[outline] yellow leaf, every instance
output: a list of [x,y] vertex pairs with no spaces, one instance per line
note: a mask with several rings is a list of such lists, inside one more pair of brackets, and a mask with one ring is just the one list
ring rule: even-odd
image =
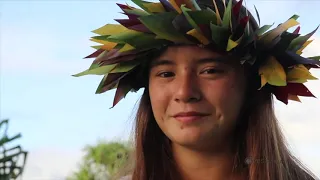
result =
[[161,12],[165,12],[165,10],[162,4],[160,3],[143,3],[143,6],[147,8],[150,12],[155,13]]
[[311,75],[311,74],[307,68],[303,65],[297,65],[292,68],[292,69],[288,71],[287,76],[287,80],[288,82],[297,83],[304,83],[308,81],[306,80],[317,80],[317,78]]
[[274,56],[270,56],[265,64],[260,67],[259,72],[260,75],[263,75],[267,82],[268,83],[275,86],[285,86],[287,85],[286,80],[286,74],[282,66],[276,59]]
[[135,49],[134,47],[129,44],[125,44],[119,51],[119,52],[123,52],[128,51]]
[[296,53],[300,55],[302,54],[302,51],[314,40],[309,40],[305,42],[299,50],[298,49]]
[[291,100],[299,102],[301,102],[301,101],[297,95],[288,94],[288,99]]
[[177,12],[181,14],[182,12],[182,11],[175,1],[176,0],[169,0],[170,3]]
[[94,33],[101,35],[112,35],[120,33],[125,31],[128,30],[127,28],[119,24],[108,24],[104,26],[92,31]]
[[262,75],[261,76],[261,88],[260,86],[259,90],[267,84],[267,82],[266,78]]
[[109,51],[113,49],[117,44],[117,43],[112,42],[108,42],[102,46],[101,49],[103,49]]
[[97,43],[104,44],[108,43],[108,41],[102,40],[91,38],[90,40]]
[[192,36],[199,40],[201,43],[205,45],[209,44],[209,40],[200,32],[195,29],[193,29],[189,31],[188,30],[187,34]]
[[229,38],[226,50],[229,51],[236,47],[237,45],[238,47],[238,43],[232,40],[230,39],[232,38]]
[[293,19],[290,19],[280,25],[274,29],[264,34],[261,38],[262,39],[263,39],[265,43],[270,43],[279,35],[290,28],[299,24],[300,23],[296,21],[296,20],[292,18]]
[[215,6],[215,10],[217,18],[217,25],[221,25],[222,24],[222,20],[220,15],[219,12],[216,2],[216,0],[213,0],[214,6]]

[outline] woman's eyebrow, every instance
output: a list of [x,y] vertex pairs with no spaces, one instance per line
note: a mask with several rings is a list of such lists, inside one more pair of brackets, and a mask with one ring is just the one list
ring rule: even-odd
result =
[[170,60],[162,59],[157,60],[153,61],[150,65],[150,68],[154,68],[158,66],[167,65],[176,65],[176,63],[174,61]]
[[[215,58],[211,57],[201,58],[196,60],[196,64],[203,64],[215,62],[223,63],[227,63],[228,59],[230,59],[230,57],[226,56],[220,56],[218,57],[213,57]],[[154,61],[150,64],[150,68],[154,68],[158,66],[169,65],[176,65],[176,62],[171,60],[163,59],[159,59]]]

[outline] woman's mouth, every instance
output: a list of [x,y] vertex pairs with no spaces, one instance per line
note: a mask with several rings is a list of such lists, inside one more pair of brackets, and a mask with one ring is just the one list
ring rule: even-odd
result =
[[184,123],[189,123],[201,120],[202,118],[207,116],[211,114],[205,113],[196,112],[192,111],[194,112],[182,112],[175,114],[177,115],[172,116],[177,120]]

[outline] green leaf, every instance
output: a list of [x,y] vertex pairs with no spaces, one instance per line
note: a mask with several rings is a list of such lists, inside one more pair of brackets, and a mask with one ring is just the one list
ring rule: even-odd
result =
[[185,7],[185,5],[181,5],[181,8],[182,12],[185,16],[187,20],[193,28],[197,30],[198,32],[202,32],[201,31],[199,27],[196,23],[191,17],[188,13],[189,12],[193,11],[192,10]]
[[194,5],[195,9],[200,11],[201,9],[196,1],[197,0],[191,0],[192,4]]
[[103,46],[101,45],[96,45],[94,46],[90,46],[93,48],[97,50],[101,48]]
[[311,57],[307,57],[308,59],[319,60],[320,60],[320,56],[315,56]]
[[140,61],[126,61],[128,62],[124,62],[117,64],[117,66],[109,73],[118,73],[127,72],[131,70],[141,63]]
[[115,68],[117,64],[111,64],[113,65],[102,66],[97,68],[91,69],[89,69],[80,73],[73,75],[71,76],[78,77],[86,75],[103,75],[108,73]]
[[133,31],[129,31],[118,34],[117,35],[109,36],[107,40],[111,42],[120,43],[122,43],[122,46],[125,46],[125,44],[128,44],[136,48],[136,49],[145,48],[152,46],[156,46],[165,43],[164,40],[157,39],[156,40],[154,35],[140,32],[135,31],[131,30]]
[[92,32],[103,36],[104,35],[111,35],[126,31],[127,29],[127,28],[121,25],[117,24],[108,24],[104,25],[104,26],[92,31]]
[[130,0],[145,11],[148,12],[149,12],[147,8],[142,4],[145,3],[144,1],[140,0]]
[[226,47],[229,37],[229,32],[228,28],[227,28],[217,25],[210,23],[210,27],[212,32],[212,38],[213,42],[214,42],[218,45],[224,47],[222,48]]
[[259,25],[258,23],[259,27],[260,25],[260,18],[257,8],[256,10],[256,6],[254,6],[254,7],[258,20]]
[[139,9],[134,9],[130,10],[128,9],[124,9],[125,12],[129,14],[140,16],[146,16],[151,15],[147,12]]
[[214,24],[218,23],[216,21],[216,15],[214,11],[209,8],[207,10],[195,11],[189,11],[188,13],[193,20],[198,24],[208,24],[212,23]]
[[299,17],[299,15],[294,15],[288,19],[293,19],[297,20]]
[[284,32],[290,28],[299,24],[295,19],[290,19],[285,22],[281,24],[274,29],[270,31],[263,35],[263,37],[261,38],[265,44],[269,44],[270,43],[277,37]]
[[265,25],[260,28],[257,30],[256,29],[256,33],[255,31],[256,35],[260,36],[268,30],[274,25],[274,23],[271,25]]
[[186,43],[192,43],[188,40],[187,40],[185,36],[175,29],[175,28],[172,23],[172,22],[176,16],[176,12],[167,12],[163,13],[155,14],[152,15],[140,17],[139,20],[151,31],[156,34],[158,38],[163,39],[164,39],[175,42]]
[[319,25],[316,29],[304,36],[300,36],[296,38],[293,40],[292,41],[289,46],[288,49],[289,50],[298,50],[312,35],[316,32],[319,27]]
[[226,28],[229,28],[230,26],[231,18],[232,2],[233,1],[229,0],[228,4],[223,16],[222,26]]

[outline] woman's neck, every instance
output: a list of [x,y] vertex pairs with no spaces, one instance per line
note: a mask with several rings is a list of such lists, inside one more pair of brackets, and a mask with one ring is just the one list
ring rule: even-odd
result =
[[234,161],[234,154],[226,150],[222,150],[214,153],[210,152],[210,153],[206,152],[193,150],[188,148],[173,144],[172,143],[172,148],[173,156],[177,166],[177,170],[183,180],[240,180],[244,180],[243,176],[235,173],[233,173]]

